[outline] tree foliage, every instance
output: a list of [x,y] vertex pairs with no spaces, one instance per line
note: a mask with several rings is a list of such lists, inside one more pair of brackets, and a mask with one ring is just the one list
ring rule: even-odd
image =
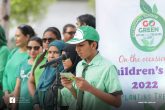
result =
[[95,9],[95,0],[88,0],[89,5],[93,8]]
[[10,20],[12,24],[15,23],[26,23],[30,21],[35,21],[39,19],[40,17],[40,20],[43,16],[44,18],[44,14],[47,10],[50,4],[56,0],[11,0],[10,3],[11,1],[10,5],[11,3],[11,13]]

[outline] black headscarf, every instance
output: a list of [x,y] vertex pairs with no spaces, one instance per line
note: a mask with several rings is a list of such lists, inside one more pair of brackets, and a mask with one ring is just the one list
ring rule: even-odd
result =
[[71,73],[75,74],[77,64],[81,59],[78,55],[75,49],[76,49],[76,46],[72,44],[68,44],[64,47],[63,51],[66,53],[67,57],[71,59],[73,65],[72,66],[72,67],[64,71],[69,72],[73,72]]
[[7,42],[4,29],[0,26],[0,47],[4,45],[7,45]]

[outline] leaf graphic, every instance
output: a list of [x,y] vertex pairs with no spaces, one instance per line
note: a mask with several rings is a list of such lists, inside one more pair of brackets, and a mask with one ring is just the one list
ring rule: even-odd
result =
[[146,39],[142,39],[142,41],[144,45],[144,46],[148,46],[149,45],[149,41]]
[[145,13],[150,14],[152,13],[152,9],[144,0],[140,0],[140,6],[141,10]]
[[158,110],[165,110],[165,103],[161,105]]
[[155,110],[154,107],[153,107],[149,104],[144,104],[144,110]]
[[153,7],[153,13],[155,13],[155,15],[158,11],[156,4],[154,4]]

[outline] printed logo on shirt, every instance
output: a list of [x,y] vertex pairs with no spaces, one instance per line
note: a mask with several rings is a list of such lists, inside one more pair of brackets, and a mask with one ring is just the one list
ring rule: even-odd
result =
[[9,97],[9,103],[15,103],[15,97]]

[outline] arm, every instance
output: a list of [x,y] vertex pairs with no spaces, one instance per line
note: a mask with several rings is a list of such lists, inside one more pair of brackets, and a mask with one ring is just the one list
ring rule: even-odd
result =
[[7,76],[4,72],[3,79],[3,84],[2,82],[3,86],[3,90],[4,94],[3,98],[6,105],[9,106],[9,99],[10,95],[8,91],[7,78]]
[[119,107],[121,104],[121,96],[119,95],[115,95],[117,96],[107,93],[106,93],[96,88],[91,85],[83,78],[77,77],[76,79],[76,83],[77,87],[81,90],[87,91],[99,98],[106,103],[107,103],[115,107]]
[[35,85],[35,79],[33,73],[31,73],[28,81],[28,88],[31,96],[33,97],[35,93],[36,88]]
[[[1,83],[2,84],[3,74],[7,60],[8,54],[9,54],[9,50],[7,48],[6,46],[6,48],[2,48],[2,50],[0,47],[0,51],[1,49],[0,54],[1,52],[0,56],[0,85]],[[2,90],[2,87],[1,88]],[[1,85],[1,86],[2,86],[2,85]]]
[[77,99],[77,93],[74,87],[72,86],[71,90],[70,88],[69,90],[76,99]]
[[[19,100],[20,95],[21,81],[19,78],[17,78],[16,83],[15,90],[14,88],[14,93],[13,93],[15,98]],[[16,103],[12,105],[12,110],[17,110],[17,103]]]
[[33,109],[36,110],[41,110],[39,103],[39,102],[38,90],[37,88],[34,94],[33,101]]
[[[2,82],[3,86],[3,90],[5,92],[3,93],[8,93],[8,89],[7,76],[5,71],[3,75],[3,81],[2,79],[3,83]],[[5,95],[6,95],[7,94],[5,94]]]
[[61,77],[61,81],[62,85],[68,89],[76,99],[77,97],[77,93],[75,89],[72,84],[72,81],[67,79],[68,78],[66,78],[62,76]]
[[108,104],[113,106],[116,107],[120,107],[121,105],[121,95],[114,95],[107,93],[104,92],[92,86],[88,88],[87,91],[91,93],[102,100],[106,103],[108,103]]

